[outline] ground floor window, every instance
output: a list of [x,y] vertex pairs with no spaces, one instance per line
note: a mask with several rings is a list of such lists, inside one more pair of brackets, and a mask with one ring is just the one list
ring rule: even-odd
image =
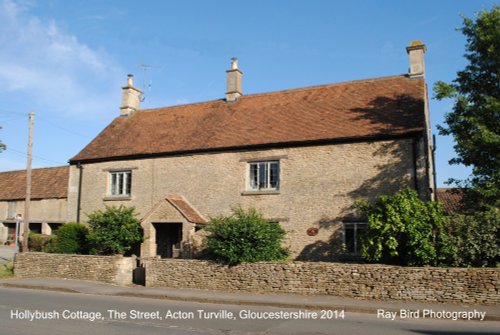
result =
[[51,234],[55,234],[59,228],[64,224],[60,223],[48,223],[49,226],[51,231]]
[[344,222],[344,242],[346,249],[347,253],[354,254],[361,254],[361,236],[363,231],[366,230],[367,226],[366,222]]
[[29,230],[31,233],[40,234],[42,233],[42,223],[38,223],[30,222],[29,226]]

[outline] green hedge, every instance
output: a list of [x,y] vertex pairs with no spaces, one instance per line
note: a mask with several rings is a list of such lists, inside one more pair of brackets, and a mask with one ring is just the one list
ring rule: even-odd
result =
[[84,254],[88,253],[88,245],[87,240],[88,230],[86,226],[82,224],[76,223],[66,223],[59,228],[56,233],[57,235],[57,242],[55,250],[57,253],[72,254]]
[[51,253],[55,252],[57,243],[57,236],[31,233],[29,235],[29,239],[28,243],[30,251],[39,252],[44,252]]

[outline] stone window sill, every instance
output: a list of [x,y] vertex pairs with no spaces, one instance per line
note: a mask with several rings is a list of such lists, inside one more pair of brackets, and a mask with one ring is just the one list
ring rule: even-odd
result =
[[281,191],[277,190],[256,190],[254,191],[245,191],[241,192],[242,197],[243,196],[260,195],[279,195]]
[[103,198],[103,201],[129,201],[133,199],[129,196],[108,196]]

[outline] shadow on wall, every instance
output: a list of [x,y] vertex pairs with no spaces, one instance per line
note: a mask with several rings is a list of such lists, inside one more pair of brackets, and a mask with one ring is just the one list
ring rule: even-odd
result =
[[[369,163],[371,157],[366,157],[367,165],[372,165],[377,171],[372,177],[364,178],[362,183],[354,189],[347,192],[348,197],[355,200],[366,199],[372,201],[382,194],[390,195],[408,186],[416,187],[415,179],[414,150],[412,139],[402,139],[400,140],[383,142],[372,154],[371,160],[379,162],[374,165]],[[424,128],[425,122],[423,111],[424,107],[424,101],[407,95],[399,95],[394,98],[378,97],[372,101],[367,108],[351,109],[357,120],[362,120],[375,130],[379,135],[399,134],[410,129]],[[358,221],[355,209],[352,207],[344,209],[337,218],[323,218],[314,225],[321,231],[332,230],[331,236],[326,240],[319,240],[305,247],[296,259],[311,261],[361,261],[360,257],[347,254],[344,243],[343,232],[343,222],[350,221]],[[354,180],[359,176],[353,176]]]
[[411,140],[401,140],[382,144],[380,148],[373,152],[372,156],[376,159],[376,157],[388,157],[392,161],[377,164],[375,166],[378,172],[370,178],[364,180],[360,186],[352,191],[348,192],[349,197],[353,199],[366,199],[373,200],[378,196],[383,194],[390,195],[408,186],[415,188],[415,174],[413,156],[413,148]]
[[331,219],[323,218],[318,222],[319,230],[323,229],[334,230],[327,241],[322,240],[318,240],[315,242],[306,246],[296,258],[299,261],[331,261],[340,260],[341,256],[345,254],[345,249],[342,231],[342,223],[337,219]]
[[[386,143],[372,154],[374,158],[388,157],[393,161],[376,165],[379,172],[374,176],[365,180],[359,188],[350,192],[349,196],[355,199],[362,198],[374,198],[382,194],[392,194],[408,186],[416,188],[415,174],[414,149],[412,140],[400,141]],[[394,98],[378,97],[372,100],[367,108],[357,108],[351,109],[357,120],[368,122],[370,126],[376,128],[380,135],[397,134],[412,129],[416,131],[425,129],[424,100],[407,95],[399,95]]]
[[[348,197],[355,200],[367,199],[371,201],[375,200],[378,196],[383,194],[390,195],[402,189],[407,186],[414,186],[414,175],[409,171],[413,171],[411,142],[407,141],[385,142],[381,147],[374,152],[373,156],[391,157],[391,162],[376,165],[378,172],[374,176],[363,181],[359,187],[347,192]],[[360,261],[360,258],[346,253],[343,237],[343,222],[363,221],[363,218],[359,218],[353,206],[343,210],[337,218],[323,218],[314,225],[321,231],[333,231],[328,240],[319,240],[304,247],[296,260],[311,261]]]

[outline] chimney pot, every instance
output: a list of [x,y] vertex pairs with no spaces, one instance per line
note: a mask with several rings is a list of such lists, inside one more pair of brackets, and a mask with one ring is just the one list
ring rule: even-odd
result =
[[238,69],[238,59],[236,57],[232,57],[234,58],[231,58],[231,69]]

